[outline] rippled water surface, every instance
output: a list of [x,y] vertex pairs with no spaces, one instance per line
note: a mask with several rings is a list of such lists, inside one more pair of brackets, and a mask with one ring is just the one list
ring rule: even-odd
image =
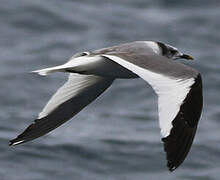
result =
[[[220,67],[220,21],[219,0],[208,0],[180,1],[168,0],[85,0],[81,1],[65,0],[39,0],[35,1],[25,0],[0,0],[0,79],[1,83],[0,100],[0,180],[43,180],[48,179],[61,180],[77,179],[88,180],[122,180],[163,179],[172,180],[176,179],[187,180],[218,180],[220,168]],[[184,62],[199,70],[202,74],[204,86],[204,108],[202,116],[193,146],[185,162],[173,173],[169,173],[166,167],[165,155],[160,138],[158,123],[156,97],[149,85],[140,79],[130,80],[117,80],[106,93],[71,120],[48,135],[23,145],[14,147],[8,147],[8,140],[13,138],[35,119],[52,94],[64,83],[66,76],[60,73],[45,77],[29,74],[28,72],[37,69],[64,63],[77,51],[90,50],[135,40],[156,40],[169,43],[194,56],[197,61],[191,62]]]

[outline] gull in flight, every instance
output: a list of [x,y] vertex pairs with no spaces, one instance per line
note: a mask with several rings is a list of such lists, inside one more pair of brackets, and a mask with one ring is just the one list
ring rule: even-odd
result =
[[9,145],[17,145],[37,138],[48,133],[61,125],[70,119],[104,92],[113,82],[117,78],[123,79],[136,78],[141,78],[151,85],[158,97],[158,102],[159,124],[161,130],[162,140],[166,154],[167,166],[171,172],[175,170],[185,159],[191,147],[196,131],[199,119],[201,114],[203,102],[202,93],[202,82],[200,73],[196,70],[190,67],[175,61],[181,59],[193,60],[191,56],[184,54],[174,47],[164,43],[153,41],[138,41],[88,52],[76,53],[66,64],[40,70],[32,71],[41,75],[47,75],[51,73],[58,72],[69,73],[69,77],[66,83],[61,87],[57,91],[39,114],[37,119],[19,135],[15,139],[11,140]]

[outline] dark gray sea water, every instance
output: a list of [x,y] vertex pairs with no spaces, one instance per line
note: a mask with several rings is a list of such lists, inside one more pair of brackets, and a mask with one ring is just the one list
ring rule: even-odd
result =
[[[186,0],[182,1],[172,0],[36,0],[0,0],[0,141],[0,180],[131,180],[176,180],[219,180],[220,174],[220,0]],[[175,172],[169,173],[166,167],[165,155],[160,138],[157,111],[157,99],[150,86],[140,79],[130,80],[117,80],[106,93],[71,120],[51,133],[32,142],[14,147],[8,147],[8,141],[16,136],[35,119],[52,94],[63,84],[67,76],[60,73],[44,77],[27,73],[33,70],[64,63],[75,53],[79,51],[95,49],[136,40],[154,40],[166,42],[177,47],[183,51],[194,56],[196,60],[192,62],[181,61],[199,70],[202,74],[204,86],[204,109],[194,143],[186,160]]]

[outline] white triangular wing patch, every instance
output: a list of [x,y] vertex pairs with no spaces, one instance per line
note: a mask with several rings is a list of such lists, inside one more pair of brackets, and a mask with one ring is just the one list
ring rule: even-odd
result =
[[183,102],[189,91],[191,86],[194,82],[194,78],[176,79],[178,78],[165,76],[161,74],[153,72],[147,69],[145,69],[129,62],[121,58],[114,55],[107,55],[103,54],[102,56],[106,57],[112,60],[117,63],[133,72],[146,81],[150,84],[155,91],[158,96],[158,101],[159,119],[159,123],[161,130],[161,134],[163,137],[167,137],[169,135],[172,128],[172,122],[178,113],[181,105]]
[[78,94],[83,90],[88,87],[104,79],[102,77],[91,75],[90,75],[70,74],[69,77],[68,81],[61,87],[57,90],[57,92],[53,95],[49,101],[43,109],[39,114],[38,119],[40,119],[48,115],[60,105],[72,98]]

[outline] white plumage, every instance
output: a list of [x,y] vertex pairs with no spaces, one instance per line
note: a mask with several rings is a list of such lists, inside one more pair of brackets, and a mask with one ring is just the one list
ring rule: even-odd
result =
[[180,79],[168,77],[167,76],[152,72],[143,68],[139,67],[136,65],[130,63],[116,56],[108,55],[102,55],[116,62],[122,66],[130,70],[136,74],[150,84],[155,91],[158,96],[158,101],[159,119],[159,123],[161,130],[161,134],[163,137],[167,137],[170,133],[170,131],[172,127],[172,122],[179,111],[181,105],[186,96],[189,91],[191,86],[194,82],[194,78],[184,79]]

